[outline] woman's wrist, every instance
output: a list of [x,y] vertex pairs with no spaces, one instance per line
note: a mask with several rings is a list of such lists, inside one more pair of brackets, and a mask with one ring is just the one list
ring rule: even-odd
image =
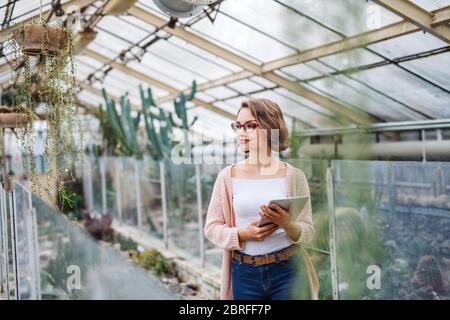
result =
[[245,229],[238,229],[237,234],[238,234],[238,238],[240,241],[244,241],[248,240],[247,237],[247,230]]
[[296,223],[292,221],[291,221],[284,227],[282,227],[291,239],[299,239],[301,233],[301,229],[299,225]]
[[278,226],[283,229],[287,232],[294,229],[296,224],[291,220],[290,220],[284,224],[280,225]]

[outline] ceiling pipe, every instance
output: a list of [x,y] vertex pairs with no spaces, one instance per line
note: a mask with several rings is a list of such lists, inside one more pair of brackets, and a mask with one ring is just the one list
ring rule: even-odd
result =
[[450,157],[450,140],[435,141],[411,141],[387,142],[364,144],[349,143],[345,144],[334,144],[330,143],[324,144],[310,144],[302,146],[299,152],[301,156],[312,157],[310,158],[325,156],[333,158],[338,157],[348,158],[351,155],[358,155],[358,158],[363,158],[372,159],[382,157],[382,158],[403,157],[423,157],[424,151],[427,156],[435,156]]

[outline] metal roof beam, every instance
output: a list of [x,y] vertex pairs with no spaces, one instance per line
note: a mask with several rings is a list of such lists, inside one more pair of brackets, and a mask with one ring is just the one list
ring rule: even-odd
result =
[[150,12],[136,6],[134,6],[129,11],[130,14],[144,21],[164,30],[168,33],[186,41],[192,44],[234,64],[256,75],[259,75],[290,91],[300,95],[325,107],[345,118],[349,119],[358,124],[366,124],[376,122],[374,118],[361,112],[356,112],[347,106],[319,94],[307,88],[299,83],[288,80],[271,72],[262,73],[261,66],[234,53],[213,43],[208,40],[188,31],[181,27],[169,28],[166,20]]
[[[173,94],[179,93],[180,90],[165,83],[159,80],[153,78],[147,75],[129,67],[124,64],[113,61],[106,57],[100,54],[89,49],[85,49],[82,54],[90,57],[110,66],[115,69],[140,80],[144,82],[157,87]],[[204,108],[214,112],[223,116],[230,119],[234,119],[236,117],[234,115],[226,111],[211,104],[207,103],[200,99],[194,98],[192,102],[197,105]]]
[[443,24],[433,25],[433,18],[437,15],[430,12],[407,0],[372,0],[376,3],[401,17],[415,25],[421,29],[437,37],[443,41],[450,44],[450,26]]
[[[90,5],[95,2],[97,1],[95,0],[71,0],[61,5],[64,11],[67,11],[71,6],[75,6],[80,8],[80,9]],[[7,40],[10,36],[11,33],[16,27],[17,29],[17,25],[13,25],[0,31],[0,43],[2,43]],[[23,23],[30,22],[34,19],[40,16],[39,15],[38,13],[37,15],[33,16],[22,21],[20,22]],[[49,9],[42,12],[43,16],[47,16],[51,11],[51,9]]]

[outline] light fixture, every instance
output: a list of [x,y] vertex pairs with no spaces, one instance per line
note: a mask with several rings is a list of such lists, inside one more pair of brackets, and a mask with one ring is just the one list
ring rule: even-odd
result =
[[189,18],[197,15],[201,13],[204,7],[217,1],[218,0],[153,0],[156,6],[162,11],[166,14],[172,17],[183,18]]

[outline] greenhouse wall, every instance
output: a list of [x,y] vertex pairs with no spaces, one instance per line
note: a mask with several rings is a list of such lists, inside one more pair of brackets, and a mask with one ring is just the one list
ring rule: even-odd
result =
[[[320,283],[319,299],[448,299],[449,245],[446,235],[450,232],[450,164],[442,163],[327,160],[287,160],[306,174],[310,187],[314,222],[316,233],[312,243],[303,246],[312,258]],[[0,190],[1,212],[2,252],[10,258],[2,261],[2,282],[8,286],[10,296],[20,299],[97,298],[110,298],[153,297],[149,289],[135,290],[136,283],[155,285],[154,280],[138,268],[129,266],[118,253],[95,242],[85,231],[15,182],[12,195]],[[92,215],[111,216],[117,226],[125,225],[162,243],[168,251],[181,252],[185,260],[199,261],[197,267],[206,272],[220,269],[222,252],[205,239],[203,229],[208,203],[217,174],[225,165],[175,165],[169,161],[156,162],[148,158],[140,160],[118,157],[87,157],[86,162],[77,173],[84,178],[84,198],[95,199]],[[58,267],[76,265],[88,271],[80,282],[90,284],[82,290],[65,291],[63,283],[69,276]],[[299,275],[296,298],[309,299],[304,262],[298,261]]]

